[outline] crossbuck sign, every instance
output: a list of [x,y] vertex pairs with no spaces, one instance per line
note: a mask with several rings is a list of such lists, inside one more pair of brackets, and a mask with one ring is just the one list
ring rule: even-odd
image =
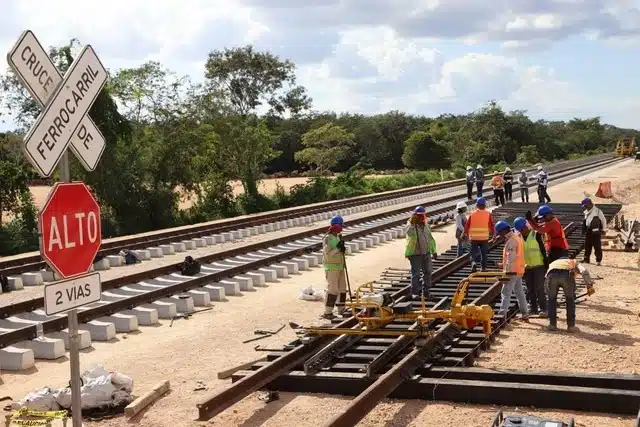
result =
[[23,149],[28,159],[43,177],[50,177],[70,143],[73,152],[87,170],[94,170],[105,148],[104,138],[87,113],[107,81],[107,72],[91,46],[85,46],[80,54],[74,61],[63,78],[46,52],[33,33],[29,29],[23,33],[7,56],[7,62],[43,110],[25,137]]

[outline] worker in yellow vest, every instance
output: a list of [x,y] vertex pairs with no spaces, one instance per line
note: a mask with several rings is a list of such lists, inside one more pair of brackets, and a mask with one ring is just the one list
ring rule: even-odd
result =
[[482,271],[486,271],[488,262],[488,243],[492,236],[494,227],[493,220],[490,212],[486,210],[486,200],[481,197],[476,200],[477,210],[471,213],[465,225],[465,234],[471,242],[471,250],[472,272],[477,271],[477,264],[481,262]]
[[505,239],[503,251],[503,258],[501,266],[505,275],[509,277],[509,281],[503,283],[501,294],[501,304],[499,314],[506,315],[509,309],[512,294],[515,292],[519,310],[522,314],[521,320],[528,322],[528,306],[522,280],[525,270],[524,242],[519,234],[513,232],[509,224],[505,221],[497,221],[495,228],[496,234]]
[[557,331],[557,295],[560,288],[562,288],[565,296],[567,315],[567,332],[573,332],[579,331],[576,326],[576,312],[575,293],[576,287],[575,278],[577,274],[581,274],[589,286],[591,281],[588,270],[574,259],[570,259],[567,257],[562,257],[550,263],[547,271],[545,286],[548,297],[548,312],[549,324],[546,330],[553,331]]
[[523,217],[519,217],[514,220],[514,229],[519,232],[524,242],[525,270],[523,278],[527,288],[527,298],[531,307],[530,314],[540,314],[540,317],[546,317],[547,305],[547,299],[545,293],[544,286],[547,262],[546,257],[546,252],[542,236],[528,227],[527,220]]
[[330,226],[327,233],[323,236],[323,260],[325,275],[327,282],[327,292],[325,304],[325,311],[322,317],[329,320],[336,317],[333,313],[334,305],[337,309],[339,315],[343,314],[346,300],[346,288],[345,261],[344,254],[346,250],[345,244],[341,237],[344,221],[341,216],[335,216],[330,221]]
[[[417,300],[423,295],[427,298],[431,285],[432,263],[431,258],[437,259],[436,244],[426,220],[426,211],[423,206],[416,207],[406,225],[405,231],[406,235],[405,254],[410,263],[411,271],[411,291],[413,300]],[[422,282],[420,279],[422,272]]]

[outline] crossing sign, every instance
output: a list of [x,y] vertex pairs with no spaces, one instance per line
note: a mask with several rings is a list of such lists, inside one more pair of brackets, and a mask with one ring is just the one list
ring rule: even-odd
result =
[[102,135],[87,113],[106,82],[107,73],[91,46],[87,45],[73,63],[63,78],[33,33],[28,30],[23,33],[7,56],[8,63],[34,98],[44,109],[24,139],[24,151],[28,159],[44,178],[50,176],[71,141],[72,150],[87,170],[94,170],[106,145]]

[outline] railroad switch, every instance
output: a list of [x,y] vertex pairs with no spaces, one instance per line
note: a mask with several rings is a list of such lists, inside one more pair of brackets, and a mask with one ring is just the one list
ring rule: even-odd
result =
[[505,416],[501,410],[496,415],[490,427],[575,427],[575,422],[573,418],[567,423],[562,421],[547,419],[549,418],[542,418],[524,415],[509,415]]

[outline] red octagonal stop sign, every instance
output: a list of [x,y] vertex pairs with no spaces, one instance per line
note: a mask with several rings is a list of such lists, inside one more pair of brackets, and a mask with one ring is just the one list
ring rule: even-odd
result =
[[84,183],[80,182],[72,183],[56,183],[49,194],[48,198],[39,215],[40,244],[40,252],[45,261],[64,278],[80,275],[88,272],[101,245],[101,230],[100,207]]

